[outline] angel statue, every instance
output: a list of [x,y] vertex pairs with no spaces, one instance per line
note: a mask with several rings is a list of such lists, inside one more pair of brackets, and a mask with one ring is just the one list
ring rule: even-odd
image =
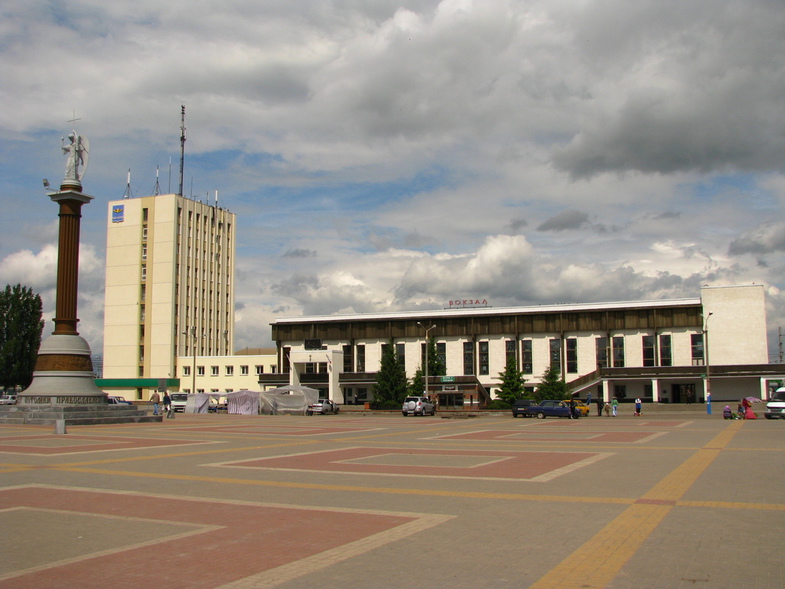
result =
[[89,143],[86,137],[80,135],[73,131],[68,136],[70,143],[66,146],[62,137],[62,148],[63,154],[67,154],[67,161],[65,173],[65,179],[80,181],[83,177],[87,166],[89,154]]

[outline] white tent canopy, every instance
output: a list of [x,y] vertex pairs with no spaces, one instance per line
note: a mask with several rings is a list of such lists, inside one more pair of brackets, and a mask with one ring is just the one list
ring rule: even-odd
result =
[[255,415],[260,413],[260,393],[244,389],[236,392],[224,393],[227,400],[227,414]]
[[262,400],[262,405],[261,412],[272,414],[276,414],[284,412],[293,413],[305,413],[309,405],[316,403],[319,397],[319,391],[311,388],[299,385],[288,385],[264,391],[258,394]]

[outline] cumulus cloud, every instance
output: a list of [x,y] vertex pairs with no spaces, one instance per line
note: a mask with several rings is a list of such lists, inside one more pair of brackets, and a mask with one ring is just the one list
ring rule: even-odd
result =
[[537,231],[565,231],[578,229],[589,223],[589,217],[586,213],[574,210],[568,210],[560,213],[548,219],[537,227]]
[[730,243],[728,251],[730,255],[757,254],[767,254],[778,252],[785,251],[785,222],[768,222],[745,232]]
[[283,254],[282,258],[299,259],[312,258],[318,255],[316,251],[308,249],[300,248],[294,248],[288,250]]
[[[83,210],[82,263],[81,328],[100,338],[102,269],[107,200],[122,197],[129,168],[133,169],[133,194],[147,194],[160,167],[162,188],[176,184],[181,103],[187,107],[186,192],[198,199],[220,188],[222,205],[237,213],[237,333],[251,348],[269,334],[269,319],[285,314],[440,307],[452,296],[491,295],[497,305],[684,295],[695,296],[701,284],[752,280],[785,290],[781,217],[785,194],[782,158],[785,136],[782,111],[785,13],[777,3],[694,0],[679,2],[452,0],[382,0],[375,2],[228,2],[217,12],[206,3],[75,0],[60,4],[6,0],[0,30],[0,73],[4,81],[0,152],[0,271],[7,281],[25,281],[52,290],[52,207],[35,205],[31,197],[45,199],[40,178],[56,179],[64,168],[59,139],[75,125],[91,139],[91,159],[84,190],[97,198]],[[783,316],[781,295],[771,295],[770,318]]]

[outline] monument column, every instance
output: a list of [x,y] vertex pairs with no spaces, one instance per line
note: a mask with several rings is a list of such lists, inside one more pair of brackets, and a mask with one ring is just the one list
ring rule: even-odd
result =
[[53,334],[41,343],[31,385],[18,396],[17,404],[23,406],[106,405],[108,396],[96,387],[89,345],[77,332],[77,308],[81,207],[94,198],[82,193],[81,177],[87,162],[87,140],[74,132],[69,137],[71,144],[62,150],[69,155],[65,178],[62,182],[59,191],[48,194],[52,201],[59,204],[59,236],[55,328]]

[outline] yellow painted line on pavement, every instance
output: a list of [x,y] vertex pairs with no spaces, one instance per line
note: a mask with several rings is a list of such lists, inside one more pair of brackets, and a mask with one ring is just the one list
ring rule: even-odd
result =
[[740,429],[743,422],[734,422],[663,479],[641,498],[640,502],[631,505],[593,537],[530,587],[533,589],[582,589],[606,587],[669,513],[677,502],[689,489]]

